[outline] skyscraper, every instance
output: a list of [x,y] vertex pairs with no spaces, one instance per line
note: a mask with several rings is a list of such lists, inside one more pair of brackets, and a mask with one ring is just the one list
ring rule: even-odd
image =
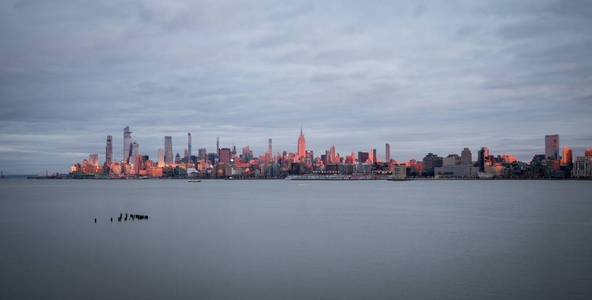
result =
[[110,135],[108,135],[106,141],[106,146],[105,159],[105,163],[107,164],[111,164],[112,160],[112,136]]
[[158,161],[157,166],[159,167],[163,167],[165,166],[164,159],[164,152],[162,148],[159,148],[158,151]]
[[123,161],[128,161],[130,153],[129,155],[129,153],[131,145],[131,133],[129,126],[126,126],[123,131]]
[[390,163],[391,158],[390,157],[390,145],[391,144],[387,143],[385,145],[385,161],[386,163]]
[[188,152],[188,156],[187,156],[189,160],[191,160],[192,150],[191,151],[192,142],[191,133],[188,133],[188,146],[187,150]]
[[219,163],[228,164],[230,164],[231,156],[231,150],[228,148],[221,148],[220,150]]
[[559,135],[555,134],[550,134],[545,136],[545,155],[546,159],[555,160],[559,159]]
[[306,144],[304,136],[301,127],[300,137],[299,135],[298,142],[298,153],[297,153],[300,160],[304,159],[306,155]]
[[569,164],[571,164],[573,161],[572,155],[572,150],[568,147],[563,147],[563,155],[561,163],[564,165]]
[[165,146],[164,153],[164,158],[165,164],[171,164],[173,163],[173,159],[172,138],[171,136],[165,136],[164,141],[164,148]]
[[94,167],[98,166],[98,154],[89,154],[89,164],[96,166]]
[[329,159],[328,159],[330,163],[334,163],[336,162],[335,151],[335,147],[333,144],[330,149],[329,155]]
[[487,160],[489,156],[488,149],[488,147],[482,147],[480,151],[479,149],[478,156],[479,170],[480,172],[484,172],[484,168]]
[[464,148],[461,154],[461,164],[465,165],[469,165],[472,164],[472,154],[469,148]]
[[272,138],[269,138],[268,141],[268,151],[271,155],[272,153]]
[[141,154],[140,153],[140,147],[139,145],[135,140],[132,144],[132,153],[130,161],[132,158],[135,163],[136,154],[137,155]]
[[358,152],[358,163],[361,164],[365,164],[368,159],[369,161],[369,153],[367,152]]

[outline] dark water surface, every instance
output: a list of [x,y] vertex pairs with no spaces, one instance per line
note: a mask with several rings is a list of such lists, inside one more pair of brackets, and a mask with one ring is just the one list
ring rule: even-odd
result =
[[[394,299],[592,299],[592,182],[572,181],[421,181],[399,182],[375,181],[208,181],[189,183],[183,180],[78,181],[5,179],[0,182],[0,299],[9,299]],[[150,220],[117,223],[119,212],[147,214]]]

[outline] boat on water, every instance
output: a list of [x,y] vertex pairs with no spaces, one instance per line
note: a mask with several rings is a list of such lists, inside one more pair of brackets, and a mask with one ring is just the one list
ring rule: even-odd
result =
[[201,180],[199,179],[192,179],[188,180],[188,182],[201,182]]

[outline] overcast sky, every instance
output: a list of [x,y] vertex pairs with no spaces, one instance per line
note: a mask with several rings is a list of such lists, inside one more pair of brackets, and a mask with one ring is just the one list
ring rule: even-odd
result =
[[592,1],[437,1],[411,5],[409,1],[173,1],[117,1],[9,0],[0,2],[0,169],[15,174],[66,171],[72,163],[88,157],[88,153],[98,153],[103,162],[106,135],[114,135],[114,159],[122,158],[122,128],[129,124],[142,152],[154,157],[166,134],[173,136],[174,152],[184,153],[187,131],[192,132],[194,153],[200,146],[214,152],[216,136],[220,136],[221,146],[250,146],[257,154],[266,150],[267,138],[273,138],[275,150],[296,151],[297,138],[302,124],[309,149],[320,155],[333,144],[341,154],[377,148],[379,157],[384,157],[384,142],[391,142],[391,156],[398,160],[420,159],[429,151],[443,156],[470,147],[475,159],[478,147],[488,146],[493,154],[512,154],[529,161],[535,153],[544,153],[544,134],[559,133],[561,147],[570,146],[579,156],[592,142]]

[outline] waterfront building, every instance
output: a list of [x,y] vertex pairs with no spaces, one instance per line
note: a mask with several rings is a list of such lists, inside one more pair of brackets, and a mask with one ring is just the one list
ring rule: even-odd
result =
[[112,141],[112,136],[110,135],[108,135],[106,141],[105,159],[105,163],[108,165],[112,163]]
[[378,160],[377,159],[376,149],[371,149],[371,159],[370,159],[373,164],[376,164]]
[[476,167],[474,167],[470,164],[460,164],[456,165],[444,165],[441,167],[434,167],[434,176],[445,178],[474,178],[478,177],[479,169]]
[[392,168],[392,179],[395,179],[399,180],[407,178],[406,177],[406,169],[407,169],[406,165],[399,164],[397,165],[393,165]]
[[300,136],[299,136],[297,145],[297,151],[298,157],[301,161],[302,160],[306,157],[306,144],[304,136],[301,128]]
[[449,154],[447,157],[443,158],[443,166],[456,165],[461,163],[461,158],[456,154]]
[[559,135],[555,134],[550,134],[545,136],[545,157],[548,159],[554,160],[558,160],[559,158]]
[[160,169],[161,168],[165,166],[164,153],[163,149],[161,148],[159,148],[158,151],[158,158],[157,165]]
[[472,165],[472,154],[469,148],[464,148],[461,154],[461,164],[468,165]]
[[574,161],[573,160],[572,158],[573,154],[572,150],[568,147],[563,147],[562,151],[563,153],[561,164],[564,165],[570,164]]
[[270,154],[274,153],[272,151],[272,138],[269,138],[268,141],[268,151]]
[[422,163],[423,161],[423,166],[422,173],[427,176],[433,176],[434,174],[434,168],[437,167],[441,167],[443,162],[443,158],[438,156],[438,155],[431,153],[429,153],[423,158]]
[[164,160],[166,165],[172,164],[173,162],[173,156],[172,141],[172,137],[170,136],[165,136],[164,139]]
[[132,141],[131,133],[129,126],[126,126],[123,131],[123,161],[127,162],[129,161],[130,149]]
[[592,178],[592,161],[589,157],[585,156],[577,156],[572,171],[572,177],[579,178]]
[[385,161],[386,163],[390,163],[391,158],[390,157],[390,145],[391,144],[387,143],[385,145]]
[[591,149],[590,147],[586,149],[585,153],[585,157],[587,157],[591,159],[592,159],[592,147]]

